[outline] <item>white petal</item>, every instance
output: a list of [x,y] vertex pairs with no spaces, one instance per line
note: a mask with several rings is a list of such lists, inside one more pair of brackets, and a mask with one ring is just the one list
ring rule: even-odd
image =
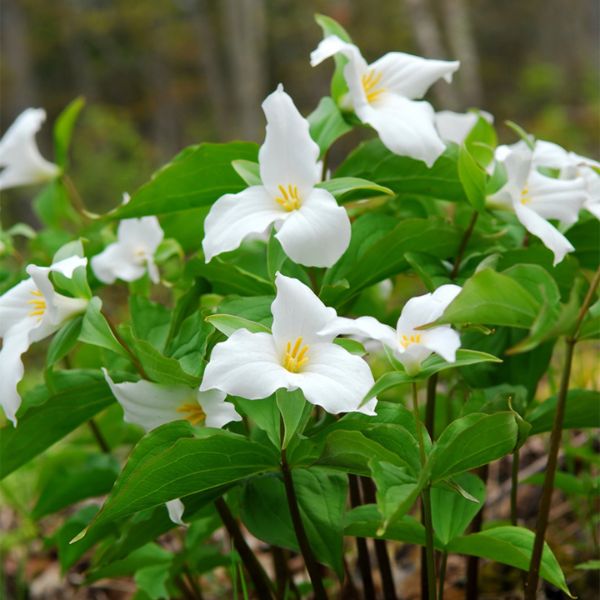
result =
[[[365,395],[375,383],[369,366],[362,358],[351,354],[336,344],[324,343],[310,346],[308,353],[308,362],[301,373],[294,374],[294,381],[303,392],[307,400],[311,403],[322,407],[331,414],[356,411]],[[368,407],[373,409],[373,402]]]
[[69,257],[55,263],[50,266],[50,270],[53,271],[58,272],[67,277],[72,278],[73,272],[78,268],[87,266],[87,258],[81,257],[77,255],[74,255]]
[[166,506],[170,520],[174,523],[181,526],[186,526],[182,519],[185,507],[180,499],[174,499],[166,502]]
[[409,345],[405,350],[401,345],[396,349],[395,356],[404,366],[408,375],[414,375],[419,372],[422,362],[432,354],[432,351],[425,346],[419,343]]
[[342,255],[348,247],[351,235],[351,227],[350,220],[344,208],[339,206],[332,195],[324,189],[314,189],[302,204],[299,209],[291,211],[288,218],[281,226],[276,236],[280,242],[286,254],[295,262],[306,266],[327,267],[332,266]]
[[493,116],[489,113],[485,111],[459,113],[451,111],[440,111],[435,114],[435,124],[441,138],[447,142],[453,142],[460,145],[464,141],[475,125],[481,116],[490,123],[493,123]]
[[138,425],[148,431],[166,423],[185,418],[183,414],[178,410],[184,403],[196,401],[196,392],[191,388],[183,386],[170,386],[162,385],[143,380],[132,382],[114,383],[107,371],[103,369],[106,380],[113,394],[124,410],[124,421]]
[[276,203],[263,186],[252,186],[237,194],[228,194],[221,197],[212,207],[205,221],[205,236],[202,243],[206,261],[209,262],[215,255],[236,249],[247,236],[254,233],[262,233],[272,223],[285,219],[289,213]]
[[353,335],[360,336],[375,340],[392,348],[397,347],[397,338],[396,331],[388,325],[382,324],[376,319],[370,316],[366,316],[353,319],[342,317],[338,317],[326,326],[320,333],[323,335]]
[[53,179],[58,175],[60,170],[58,166],[51,163],[42,157],[35,142],[35,135],[40,128],[46,117],[45,110],[29,108],[23,112],[8,129],[0,142],[0,166],[5,168],[0,174],[0,190],[12,187],[40,183]]
[[153,255],[165,235],[156,216],[147,216],[141,218],[127,219],[120,222],[118,228],[117,233],[118,241],[138,250],[143,250],[149,255]]
[[205,370],[200,390],[207,391],[216,388],[230,395],[240,396],[249,399],[257,399],[266,398],[280,388],[295,389],[290,383],[291,374],[282,366],[272,335],[265,333],[251,333],[244,329],[236,330],[226,341],[217,344],[213,349],[210,360]]
[[[0,337],[4,337],[13,326],[23,320],[27,319],[33,308],[30,301],[34,299],[33,293],[37,291],[37,287],[31,278],[22,281],[12,288],[11,288],[0,297]],[[36,319],[29,316],[32,326],[35,326]]]
[[461,66],[458,61],[433,60],[398,52],[389,52],[373,63],[368,67],[383,75],[379,85],[394,93],[409,99],[415,99],[422,98],[432,84],[443,77],[448,83],[452,81],[453,73]]
[[574,251],[572,244],[552,225],[540,216],[533,210],[518,202],[515,202],[515,211],[518,218],[522,225],[531,233],[540,239],[544,245],[554,253],[554,265],[559,264],[567,253]]
[[294,343],[297,338],[302,337],[304,344],[310,344],[333,340],[335,334],[325,335],[319,334],[337,315],[335,309],[325,306],[312,290],[298,280],[278,273],[275,280],[277,291],[276,297],[271,307],[273,317],[272,334],[279,352],[283,351],[288,342]]
[[21,404],[21,398],[17,390],[18,383],[22,380],[24,373],[24,367],[21,358],[22,354],[28,350],[30,344],[29,335],[31,330],[29,323],[22,321],[10,328],[9,333],[3,339],[3,343],[0,352],[0,405],[3,409],[7,418],[16,426],[17,424],[16,414]]
[[432,300],[440,304],[441,306],[442,313],[447,307],[458,295],[462,289],[460,286],[453,284],[447,284],[439,287],[432,293]]
[[219,390],[214,389],[205,391],[198,391],[197,399],[206,416],[204,424],[208,427],[221,428],[233,421],[241,421],[242,417],[237,412],[233,404],[225,401],[226,394]]
[[416,328],[432,323],[438,319],[443,313],[447,307],[461,291],[461,287],[453,284],[449,284],[440,287],[434,292],[409,299],[403,309],[397,324],[397,329],[398,335],[411,335]]
[[113,284],[117,278],[125,281],[134,281],[142,277],[146,270],[144,263],[136,259],[129,247],[118,242],[116,242],[107,246],[102,252],[91,259],[91,266],[98,280],[106,284]]
[[320,179],[320,171],[318,166],[319,148],[310,136],[308,121],[302,117],[288,94],[283,91],[281,84],[277,90],[268,96],[262,105],[267,121],[265,140],[259,151],[260,174],[262,182],[273,198],[281,194],[277,186],[297,186],[301,197],[306,196]]
[[434,111],[429,103],[412,101],[393,94],[383,94],[380,100],[374,105],[369,104],[356,109],[357,114],[362,121],[371,125],[378,133],[382,141],[388,149],[398,155],[411,157],[423,161],[430,167],[444,151],[445,147],[434,126]]
[[534,147],[533,158],[534,167],[544,167],[562,169],[571,162],[567,151],[557,144],[542,140],[537,140]]
[[508,181],[505,185],[519,194],[528,181],[533,165],[533,156],[531,151],[524,142],[520,142],[508,153],[503,161],[506,170]]
[[426,348],[438,354],[448,362],[455,362],[456,358],[456,352],[460,347],[460,335],[449,326],[442,326],[423,331],[421,339],[421,344]]

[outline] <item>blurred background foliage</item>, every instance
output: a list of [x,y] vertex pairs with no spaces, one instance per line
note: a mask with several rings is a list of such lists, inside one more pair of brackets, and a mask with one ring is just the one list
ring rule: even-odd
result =
[[[101,213],[119,203],[123,191],[133,191],[158,167],[184,146],[203,141],[222,141],[238,138],[260,141],[265,127],[259,103],[281,81],[306,115],[327,92],[332,64],[312,70],[307,59],[322,35],[312,17],[315,12],[326,13],[345,25],[369,61],[392,49],[433,57],[461,59],[462,65],[454,84],[438,83],[428,97],[437,110],[480,107],[494,113],[502,142],[515,138],[502,122],[511,118],[541,138],[551,139],[575,151],[598,158],[600,82],[599,2],[592,0],[222,0],[3,0],[1,18],[0,127],[2,132],[26,106],[41,106],[47,110],[50,123],[73,97],[84,95],[88,103],[75,134],[72,174],[89,208]],[[31,189],[6,191],[3,206],[3,225],[19,220],[35,222],[25,203],[10,201],[14,197],[31,197]],[[336,145],[333,164],[357,141],[351,137]],[[50,126],[40,133],[40,144],[50,159]]]

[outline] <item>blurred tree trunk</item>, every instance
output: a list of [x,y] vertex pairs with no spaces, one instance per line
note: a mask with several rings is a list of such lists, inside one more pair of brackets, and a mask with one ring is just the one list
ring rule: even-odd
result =
[[262,119],[260,115],[260,105],[264,98],[266,89],[266,62],[265,58],[266,42],[266,14],[264,0],[222,0],[223,13],[226,47],[229,56],[230,72],[230,94],[234,101],[234,115],[238,116],[239,126],[237,130],[238,134],[245,139],[258,140],[262,137]]
[[472,31],[469,9],[466,0],[442,0],[445,18],[445,23],[448,42],[454,58],[461,61],[460,69],[457,74],[457,82],[460,88],[463,101],[470,107],[476,107],[481,106],[483,99],[483,93],[479,69],[479,57]]
[[[444,46],[441,33],[428,0],[404,0],[410,23],[420,50],[426,58],[447,59],[448,55]],[[437,104],[436,109],[456,109],[460,107],[460,96],[456,88],[443,81],[437,83],[431,88]]]

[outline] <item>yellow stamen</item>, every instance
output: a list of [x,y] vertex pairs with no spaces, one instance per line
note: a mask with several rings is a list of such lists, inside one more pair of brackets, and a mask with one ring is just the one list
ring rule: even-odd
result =
[[411,336],[402,335],[401,344],[403,347],[405,349],[412,344],[416,344],[420,343],[421,337],[420,333],[415,335],[409,335]]
[[42,293],[37,289],[30,292],[34,297],[34,298],[27,301],[28,304],[32,305],[33,310],[27,316],[37,316],[39,321],[44,314],[47,307],[45,300]]
[[195,402],[191,402],[182,404],[181,406],[177,408],[177,412],[184,413],[188,413],[184,418],[189,421],[193,425],[197,425],[201,423],[206,419],[206,415],[199,403]]
[[303,345],[303,337],[298,337],[295,341],[293,348],[291,341],[287,341],[286,350],[283,360],[283,366],[289,371],[297,374],[300,370],[309,360],[307,354],[309,349],[309,345]]
[[297,186],[289,184],[287,188],[282,185],[277,185],[281,195],[275,198],[276,202],[282,206],[286,211],[290,212],[301,207],[301,198],[300,198]]
[[524,205],[528,204],[531,200],[531,196],[529,195],[529,191],[528,186],[526,186],[522,189],[521,194],[521,198],[520,202]]
[[378,87],[381,81],[383,74],[372,69],[367,72],[368,73],[362,75],[361,79],[363,88],[366,96],[367,102],[371,103],[378,99],[380,95],[387,90],[383,87]]

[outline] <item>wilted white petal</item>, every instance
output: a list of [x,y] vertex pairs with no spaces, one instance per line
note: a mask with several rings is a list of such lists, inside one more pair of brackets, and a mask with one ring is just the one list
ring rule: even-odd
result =
[[170,520],[174,523],[181,526],[186,526],[182,519],[185,507],[180,499],[174,499],[166,502],[166,506]]
[[252,186],[238,193],[222,196],[212,207],[205,221],[205,236],[202,243],[206,262],[210,261],[213,257],[221,253],[236,249],[247,236],[254,233],[261,233],[272,224],[286,218],[290,214],[276,203],[263,186]]
[[314,189],[302,203],[299,209],[290,212],[288,219],[282,224],[276,236],[280,242],[285,252],[293,261],[306,266],[330,267],[339,259],[348,247],[351,235],[351,227],[350,220],[344,208],[339,206],[333,196],[324,189]]
[[272,332],[278,351],[282,351],[288,342],[294,343],[298,338],[302,338],[304,344],[318,343],[333,340],[336,334],[332,333],[325,335],[320,333],[337,315],[333,308],[326,307],[310,288],[296,279],[288,277],[278,273],[275,280],[277,291],[276,297],[271,307],[273,318]]

